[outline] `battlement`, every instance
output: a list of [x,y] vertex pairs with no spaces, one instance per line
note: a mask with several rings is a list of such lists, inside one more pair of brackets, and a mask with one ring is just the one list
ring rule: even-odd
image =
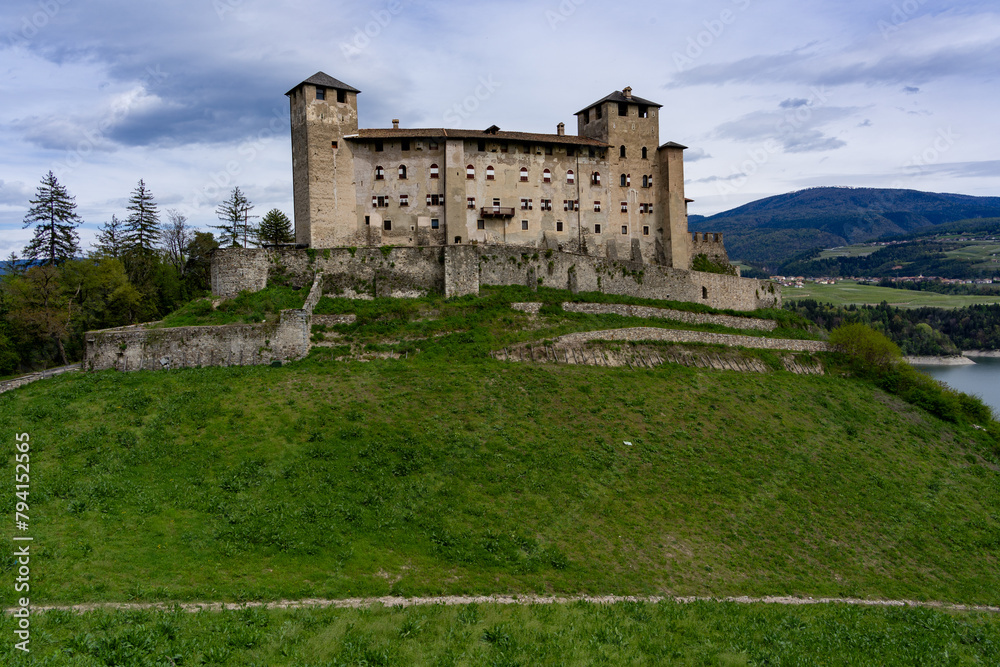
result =
[[728,264],[729,262],[728,254],[723,241],[723,233],[715,232],[692,232],[692,244],[691,257],[693,258],[702,254],[714,262]]

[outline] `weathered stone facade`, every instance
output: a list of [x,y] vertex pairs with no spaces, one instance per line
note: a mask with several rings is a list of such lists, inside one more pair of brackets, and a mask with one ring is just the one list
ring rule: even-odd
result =
[[[630,88],[615,92],[577,112],[577,135],[567,135],[561,122],[555,135],[504,131],[494,126],[486,130],[406,128],[358,129],[357,89],[320,72],[288,91],[291,113],[296,242],[316,248],[348,246],[444,246],[468,244],[525,246],[684,269],[689,268],[695,247],[688,232],[683,170],[683,146],[672,142],[659,145],[659,104],[632,95]],[[726,254],[720,241],[711,254],[717,260]]]

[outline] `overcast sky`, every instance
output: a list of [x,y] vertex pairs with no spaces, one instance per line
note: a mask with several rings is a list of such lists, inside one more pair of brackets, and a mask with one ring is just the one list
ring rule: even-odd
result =
[[274,207],[293,212],[287,90],[320,70],[359,89],[360,127],[388,127],[398,117],[403,127],[457,127],[552,132],[561,120],[575,133],[574,112],[624,86],[662,105],[659,139],[687,144],[685,169],[691,213],[713,214],[762,197],[814,186],[906,187],[921,190],[997,196],[1000,173],[1000,5],[994,0],[689,0],[667,2],[576,0],[471,1],[231,0],[3,0],[0,17],[0,256],[22,250],[32,232],[21,228],[30,197],[50,168],[75,197],[86,224],[79,230],[86,249],[112,213],[123,217],[128,196],[142,177],[163,209],[176,208],[202,229],[217,221],[213,210],[235,184],[246,192],[261,214]]

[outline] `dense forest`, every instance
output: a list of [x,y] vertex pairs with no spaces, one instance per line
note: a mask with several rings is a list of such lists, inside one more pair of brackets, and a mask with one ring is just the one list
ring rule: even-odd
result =
[[844,324],[857,323],[865,324],[883,333],[899,346],[905,355],[926,355],[943,356],[960,354],[962,350],[1000,350],[1000,304],[975,305],[954,309],[946,309],[927,307],[907,309],[893,307],[884,302],[876,306],[837,306],[821,303],[810,298],[784,304],[785,308],[801,314],[825,329],[830,329]]
[[81,359],[85,331],[158,320],[193,298],[206,295],[210,289],[210,253],[222,243],[228,246],[289,242],[292,223],[277,208],[267,213],[258,224],[252,224],[252,205],[238,188],[217,208],[219,237],[190,227],[185,216],[168,208],[163,221],[157,204],[145,182],[140,180],[130,197],[123,220],[114,215],[102,225],[95,245],[84,253],[76,229],[83,222],[77,213],[75,200],[50,171],[43,179],[24,219],[24,228],[33,227],[34,234],[20,256],[13,252],[0,267],[0,376],[50,367]]

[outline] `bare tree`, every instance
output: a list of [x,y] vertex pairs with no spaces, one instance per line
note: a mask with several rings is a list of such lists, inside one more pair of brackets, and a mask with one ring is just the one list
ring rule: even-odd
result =
[[184,251],[192,239],[192,229],[187,223],[187,217],[173,208],[166,211],[167,221],[162,230],[161,240],[167,259],[177,270],[179,274],[183,275],[186,261]]

